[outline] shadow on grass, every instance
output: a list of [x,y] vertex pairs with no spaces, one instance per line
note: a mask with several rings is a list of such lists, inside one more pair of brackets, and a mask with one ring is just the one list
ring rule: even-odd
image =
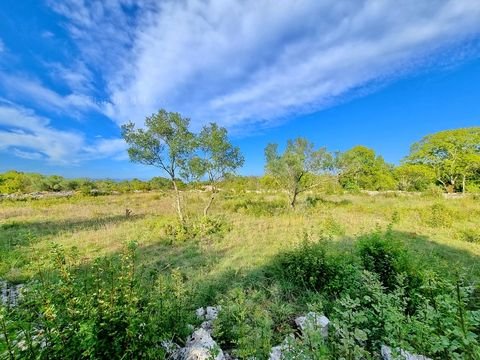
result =
[[70,233],[85,230],[97,230],[111,224],[117,224],[128,221],[133,221],[144,217],[139,215],[130,216],[120,215],[104,216],[91,219],[73,219],[50,221],[40,221],[36,222],[24,221],[14,221],[0,225],[0,251],[6,251],[19,246],[27,246],[33,243],[40,241],[44,238],[50,236],[54,236],[61,233]]

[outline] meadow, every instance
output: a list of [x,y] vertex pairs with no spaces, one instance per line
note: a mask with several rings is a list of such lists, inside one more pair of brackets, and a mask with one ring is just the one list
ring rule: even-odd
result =
[[[312,269],[307,257],[318,250],[319,258],[328,254],[326,264],[335,263],[342,264],[341,271],[357,264],[358,250],[358,242],[366,244],[359,254],[371,245],[394,244],[392,257],[399,248],[408,259],[407,275],[434,272],[442,280],[448,279],[469,289],[468,308],[472,313],[470,342],[447,352],[443,349],[444,358],[478,358],[478,323],[480,264],[480,199],[474,195],[450,199],[437,194],[401,193],[310,193],[303,196],[294,210],[289,208],[286,195],[280,192],[247,192],[221,191],[207,219],[199,215],[208,195],[200,191],[184,191],[187,218],[192,227],[187,233],[177,232],[175,211],[172,205],[172,194],[168,192],[149,192],[99,196],[76,195],[72,197],[30,200],[3,200],[0,205],[0,278],[13,283],[25,283],[59,269],[59,264],[53,260],[60,250],[63,257],[60,268],[69,261],[68,273],[87,269],[97,263],[97,259],[113,259],[123,255],[129,244],[135,243],[135,272],[157,278],[165,274],[180,278],[186,295],[183,306],[186,313],[193,313],[197,307],[223,303],[225,316],[219,318],[215,331],[220,343],[239,358],[267,358],[270,347],[281,342],[285,335],[292,331],[292,318],[313,308],[334,318],[342,291],[327,284],[308,283],[323,266],[315,260]],[[377,358],[368,350],[370,346],[377,346],[380,339],[376,338],[370,345],[359,339],[343,346],[352,350],[350,358]],[[404,340],[398,344],[435,355],[437,350]],[[327,347],[315,354],[340,354],[343,349]],[[225,325],[234,326],[239,317],[246,328],[236,327],[235,334]],[[243,318],[235,312],[242,307],[257,315],[245,314]],[[380,292],[398,286],[383,282]],[[15,322],[21,320],[11,317],[11,332],[15,332]],[[183,330],[170,336],[176,339],[184,335]],[[292,279],[287,272],[281,276],[283,269],[291,269]],[[322,273],[317,280],[329,277]]]

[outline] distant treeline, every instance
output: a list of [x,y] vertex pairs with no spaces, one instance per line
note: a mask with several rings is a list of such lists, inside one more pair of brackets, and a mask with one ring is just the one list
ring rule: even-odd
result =
[[[159,190],[209,188],[213,194],[217,186],[225,190],[243,191],[282,190],[291,192],[293,196],[293,205],[297,194],[310,189],[359,191],[363,190],[384,191],[389,190],[412,191],[480,192],[480,127],[449,130],[429,135],[412,145],[410,154],[397,166],[388,163],[372,149],[362,146],[356,146],[344,152],[330,152],[325,148],[314,149],[314,144],[303,138],[289,140],[284,152],[279,154],[277,144],[270,144],[265,148],[266,164],[264,176],[238,176],[232,174],[244,162],[239,150],[229,143],[225,129],[213,124],[203,129],[198,140],[188,130],[189,120],[181,118],[179,114],[161,112],[149,120],[158,122],[168,129],[172,122],[179,122],[201,150],[200,155],[190,155],[183,142],[178,142],[176,149],[182,157],[182,167],[171,173],[166,172],[172,167],[165,166],[165,161],[172,161],[165,152],[153,153],[163,148],[158,145],[149,150],[146,137],[155,143],[159,134],[130,129],[130,135],[137,143],[128,151],[134,161],[149,164],[152,158],[158,159],[169,178],[155,177],[147,181],[136,179],[119,181],[108,179],[97,180],[89,179],[68,179],[57,175],[49,176],[33,173],[25,173],[12,170],[0,175],[0,194],[71,191],[76,191],[86,194]],[[139,153],[144,155],[146,150],[152,152],[146,159],[137,159]]]
[[[0,175],[0,193],[4,194],[23,193],[46,192],[77,191],[85,194],[106,193],[119,192],[123,193],[137,191],[164,190],[169,190],[171,187],[171,182],[167,179],[160,177],[155,177],[147,181],[138,179],[126,180],[98,179],[77,178],[71,179],[56,175],[44,175],[36,173],[26,173],[15,171],[8,171]],[[180,186],[184,187],[183,182]]]

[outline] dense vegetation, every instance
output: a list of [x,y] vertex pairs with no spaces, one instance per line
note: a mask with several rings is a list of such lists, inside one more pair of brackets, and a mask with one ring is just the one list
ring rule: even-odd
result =
[[[15,308],[2,308],[1,324],[9,342],[2,345],[7,358],[10,350],[15,358],[161,358],[165,355],[161,342],[170,338],[181,344],[189,332],[189,324],[197,325],[193,310],[200,306],[222,304],[223,309],[214,327],[214,335],[222,347],[241,359],[266,358],[270,348],[295,331],[290,319],[311,310],[327,315],[332,323],[328,341],[316,336],[291,340],[292,359],[301,351],[308,358],[376,358],[381,343],[442,359],[478,359],[479,313],[480,243],[478,198],[448,200],[430,193],[422,196],[376,195],[326,195],[323,188],[300,197],[296,211],[289,210],[286,194],[279,192],[270,194],[221,192],[207,221],[200,213],[209,192],[186,192],[190,227],[186,235],[172,232],[171,224],[175,222],[175,211],[170,205],[173,194],[156,192],[96,197],[74,196],[70,198],[29,200],[3,200],[1,210],[1,277],[14,281],[28,281],[23,303]],[[124,215],[125,206],[133,210],[131,215]]]
[[[167,357],[166,344],[172,341],[181,345],[199,321],[194,315],[197,307],[218,304],[223,307],[213,325],[213,336],[221,347],[238,359],[267,359],[273,345],[286,344],[284,359],[378,359],[382,344],[438,359],[480,359],[480,208],[477,188],[480,177],[480,128],[460,129],[429,135],[413,146],[411,153],[398,167],[388,164],[372,150],[359,145],[342,153],[332,153],[303,139],[290,140],[282,153],[276,143],[266,146],[266,175],[261,177],[244,177],[232,175],[244,160],[239,150],[229,142],[226,130],[214,124],[206,125],[198,135],[189,132],[189,119],[162,110],[148,118],[146,129],[136,129],[132,123],[122,127],[132,161],[162,168],[169,178],[155,178],[149,181],[78,180],[11,171],[0,176],[0,192],[9,194],[42,191],[55,192],[73,190],[67,197],[4,197],[0,199],[0,278],[25,284],[18,305],[4,304],[0,307],[0,354],[7,359],[138,359],[161,359]],[[291,319],[312,310],[330,318],[329,336],[325,339],[315,331],[297,332]],[[444,198],[442,192],[467,192],[462,197]],[[403,190],[407,192],[363,192],[359,190]]]

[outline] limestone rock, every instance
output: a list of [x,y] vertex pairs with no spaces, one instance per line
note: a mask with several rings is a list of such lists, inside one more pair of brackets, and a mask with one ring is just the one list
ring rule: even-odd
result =
[[21,296],[23,285],[19,284],[15,285],[2,280],[0,280],[0,304],[7,306],[11,306],[13,307],[17,305],[18,301]]
[[173,357],[179,360],[226,360],[223,352],[217,344],[212,338],[210,334],[203,328],[198,328],[192,335],[187,342],[185,348],[179,350]]
[[205,319],[208,320],[212,321],[216,319],[218,316],[218,314],[221,309],[220,305],[216,307],[207,307],[206,310]]
[[402,349],[399,349],[399,357],[395,357],[392,353],[392,349],[386,345],[382,345],[381,348],[381,353],[383,360],[397,360],[395,359],[404,360],[431,360],[431,359],[425,356],[421,355],[412,354]]
[[274,347],[273,346],[269,355],[269,360],[282,360],[284,352],[289,349],[289,345],[290,341],[294,341],[294,335],[290,333],[284,340],[282,344]]
[[320,315],[314,312],[310,312],[304,316],[297,317],[295,320],[295,323],[299,329],[303,332],[307,330],[319,330],[324,338],[328,338],[328,331],[329,319],[323,315]]
[[204,308],[203,307],[196,309],[196,315],[198,319],[204,319],[206,313]]

